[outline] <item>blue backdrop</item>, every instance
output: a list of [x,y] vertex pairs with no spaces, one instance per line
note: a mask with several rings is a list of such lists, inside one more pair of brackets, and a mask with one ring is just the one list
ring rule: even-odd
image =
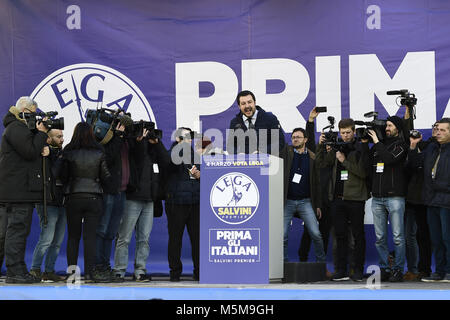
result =
[[[218,1],[196,0],[191,1],[85,0],[0,0],[0,106],[3,115],[20,96],[31,95],[39,104],[41,110],[57,110],[66,120],[65,138],[69,141],[74,126],[88,108],[120,106],[129,110],[135,120],[150,119],[164,132],[163,142],[168,147],[171,142],[171,134],[178,126],[188,126],[203,133],[216,127],[222,134],[238,109],[233,99],[241,89],[251,89],[256,95],[257,104],[276,114],[288,135],[295,127],[303,126],[313,105],[328,105],[328,113],[318,116],[317,131],[327,125],[326,116],[333,115],[337,121],[345,116],[364,121],[363,114],[373,110],[378,111],[380,118],[395,114],[402,115],[405,109],[398,106],[396,96],[386,96],[386,90],[408,89],[418,97],[415,126],[429,136],[431,125],[444,116],[449,116],[450,70],[448,35],[450,31],[450,2],[443,0],[318,0],[314,1],[236,0]],[[150,242],[149,271],[154,272],[167,272],[167,224],[164,216],[155,220]],[[376,262],[373,227],[367,224],[367,262]],[[39,227],[35,215],[28,243],[27,261],[30,265],[31,254],[38,237]],[[291,260],[295,258],[302,226],[295,220],[290,245]],[[57,265],[59,271],[65,269],[65,241]],[[183,253],[185,263],[190,265],[190,247],[186,238]]]

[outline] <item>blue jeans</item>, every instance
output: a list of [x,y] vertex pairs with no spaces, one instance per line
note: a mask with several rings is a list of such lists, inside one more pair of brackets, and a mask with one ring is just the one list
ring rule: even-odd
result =
[[430,232],[430,236],[434,255],[435,258],[436,272],[442,275],[447,273],[450,274],[450,209],[438,207],[428,207],[427,212],[427,218]]
[[96,265],[105,268],[110,268],[110,260],[112,248],[112,242],[116,236],[119,228],[123,213],[126,196],[124,191],[117,194],[103,194],[103,212],[96,230]]
[[283,238],[284,260],[285,262],[289,261],[288,256],[288,242],[289,226],[292,219],[296,213],[303,220],[306,228],[312,240],[314,247],[317,262],[326,262],[326,255],[324,251],[323,243],[321,234],[319,228],[318,222],[316,216],[312,207],[310,199],[296,200],[291,200],[287,199],[285,204],[284,211],[284,240]]
[[116,244],[114,260],[114,272],[123,277],[125,274],[128,264],[128,251],[133,231],[135,230],[136,244],[134,270],[134,275],[146,274],[146,263],[149,253],[149,237],[152,229],[153,221],[153,202],[147,201],[126,200],[124,216],[120,225],[118,237]]
[[419,249],[418,243],[416,235],[417,235],[417,226],[415,218],[415,211],[410,209],[408,204],[406,204],[405,215],[405,230],[406,252],[406,259],[408,272],[409,271],[413,273],[418,273]]
[[41,269],[41,265],[45,254],[47,253],[45,261],[45,267],[44,271],[49,273],[54,272],[55,264],[61,245],[63,241],[66,227],[66,220],[67,222],[65,207],[47,206],[47,226],[44,225],[44,214],[43,205],[36,205],[36,210],[39,217],[41,230],[38,241],[33,253],[31,269]]
[[372,197],[372,206],[373,220],[376,238],[376,242],[375,245],[379,255],[380,260],[379,263],[381,269],[391,270],[388,262],[389,250],[387,237],[388,233],[388,215],[389,217],[393,235],[393,240],[395,248],[395,259],[393,269],[404,271],[405,257],[405,251],[404,222],[405,199],[402,197],[390,197],[382,198]]

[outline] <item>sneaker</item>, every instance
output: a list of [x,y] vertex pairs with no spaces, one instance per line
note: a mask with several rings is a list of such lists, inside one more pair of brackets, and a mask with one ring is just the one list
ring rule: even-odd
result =
[[391,274],[390,279],[389,277],[389,282],[403,282],[403,275],[402,271],[398,269],[394,269]]
[[350,279],[347,273],[345,272],[341,272],[339,271],[335,274],[334,274],[331,280],[334,281],[345,281]]
[[436,273],[432,273],[431,276],[422,278],[421,281],[426,282],[444,282],[446,281],[442,281],[446,278],[446,275],[445,274],[441,274],[434,272]]
[[420,281],[421,281],[421,279],[426,277],[430,277],[430,273],[428,272],[419,272],[418,277],[417,275],[417,280]]
[[363,281],[363,273],[360,271],[356,271],[351,275],[351,279],[354,281],[359,282]]
[[106,283],[110,282],[111,279],[110,272],[109,270],[99,270],[95,269],[91,274],[91,278],[92,282],[99,283]]
[[443,279],[442,278],[442,282],[450,283],[450,273],[447,273]]
[[384,282],[388,281],[391,275],[391,273],[389,269],[385,269],[381,268],[380,271],[380,279],[383,283]]
[[417,281],[418,279],[419,274],[408,271],[404,274],[403,279],[405,281]]
[[42,275],[40,269],[31,269],[29,272],[29,274],[35,278],[40,280],[42,279]]
[[24,284],[28,284],[37,283],[37,278],[34,277],[27,273],[25,274],[11,275],[7,275],[6,278],[5,283],[11,283]]
[[125,282],[123,281],[125,281],[124,276],[123,276],[120,274],[115,274],[111,277],[111,281],[115,283]]
[[137,274],[139,275],[134,275],[133,278],[136,282],[150,282],[151,280],[151,276],[146,274]]
[[[65,280],[65,278],[56,274],[55,272],[44,272],[42,276],[42,282],[46,282],[50,283],[55,282],[60,282]],[[31,271],[30,272],[31,274]]]

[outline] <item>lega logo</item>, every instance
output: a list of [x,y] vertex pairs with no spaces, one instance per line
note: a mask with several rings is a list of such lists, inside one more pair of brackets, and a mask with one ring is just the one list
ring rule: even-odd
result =
[[259,203],[259,191],[255,182],[248,176],[244,174],[236,172],[232,172],[222,176],[217,180],[211,190],[210,197],[210,204],[213,211],[217,218],[228,224],[241,224],[251,219],[257,210]]
[[141,119],[156,122],[151,108],[146,98],[139,88],[127,77],[118,71],[106,66],[95,64],[86,64],[84,63],[67,66],[54,72],[43,80],[33,91],[30,96],[33,99],[38,103],[39,109],[46,112],[51,111],[58,111],[58,117],[64,117],[65,127],[64,133],[65,139],[65,143],[69,142],[74,128],[77,123],[85,120],[85,113],[87,109],[105,108],[114,109],[122,108],[131,113],[132,118],[136,121]]

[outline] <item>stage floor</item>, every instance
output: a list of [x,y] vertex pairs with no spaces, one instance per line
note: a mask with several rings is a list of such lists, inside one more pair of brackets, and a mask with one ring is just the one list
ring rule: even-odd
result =
[[68,286],[65,282],[59,283],[41,283],[29,285],[6,284],[4,275],[0,279],[0,300],[148,300],[152,299],[173,300],[450,300],[450,283],[435,283],[413,282],[391,283],[382,282],[379,289],[369,288],[365,282],[342,281],[337,283],[330,281],[302,284],[277,282],[259,285],[209,284],[202,284],[192,280],[192,277],[182,277],[179,283],[170,282],[168,276],[152,276],[152,281],[145,283],[134,282],[129,276],[124,283],[86,284],[82,279],[79,286]]

